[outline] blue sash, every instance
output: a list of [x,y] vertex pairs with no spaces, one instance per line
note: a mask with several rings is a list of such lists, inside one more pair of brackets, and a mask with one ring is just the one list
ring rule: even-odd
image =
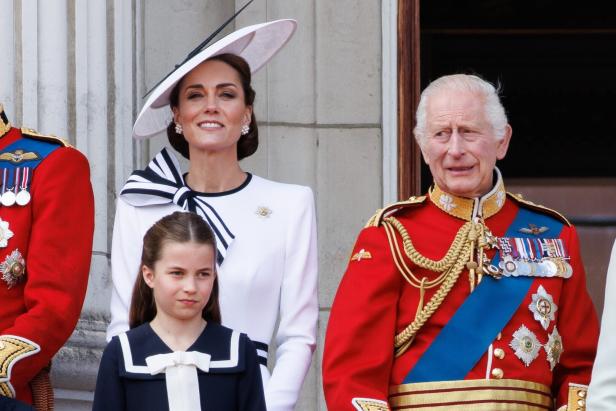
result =
[[[481,282],[458,309],[405,378],[403,383],[462,380],[476,364],[499,333],[510,320],[521,304],[534,280],[534,277],[503,277],[497,280],[490,276],[484,275]],[[510,237],[555,238],[559,237],[563,224],[552,217],[526,209],[520,208],[505,236]],[[525,234],[519,231],[520,228],[528,227],[529,223],[550,228],[542,234],[537,235]],[[496,266],[500,259],[498,252],[492,261]]]

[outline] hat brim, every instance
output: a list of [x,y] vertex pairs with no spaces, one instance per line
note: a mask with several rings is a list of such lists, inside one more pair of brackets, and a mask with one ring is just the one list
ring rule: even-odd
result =
[[169,107],[169,98],[173,89],[183,77],[205,60],[217,55],[230,53],[240,56],[246,60],[250,67],[251,73],[255,72],[270,60],[289,40],[296,28],[297,24],[295,20],[289,19],[284,19],[245,27],[226,36],[203,50],[180,66],[153,90],[143,107],[135,122],[132,135],[136,139],[144,139],[152,136],[167,128],[172,116]]

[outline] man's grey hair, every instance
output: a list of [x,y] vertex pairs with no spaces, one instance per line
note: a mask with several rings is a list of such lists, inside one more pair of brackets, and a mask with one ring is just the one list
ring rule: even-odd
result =
[[504,138],[508,121],[504,108],[501,103],[498,94],[499,90],[490,83],[475,75],[459,74],[448,75],[443,76],[431,82],[422,92],[416,114],[416,126],[414,130],[415,137],[419,145],[423,146],[426,138],[427,106],[428,99],[442,90],[459,91],[469,91],[483,96],[485,112],[487,121],[491,124],[495,135],[498,140]]

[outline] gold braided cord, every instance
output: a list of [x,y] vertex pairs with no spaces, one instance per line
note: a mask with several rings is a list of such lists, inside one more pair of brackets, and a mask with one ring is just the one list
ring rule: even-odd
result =
[[432,315],[440,305],[453,287],[459,277],[465,266],[466,262],[469,258],[471,253],[471,248],[469,242],[463,246],[459,260],[449,269],[445,280],[430,300],[416,317],[414,321],[395,337],[394,345],[396,349],[396,357],[402,355],[410,345],[416,334]]
[[[456,235],[449,250],[441,260],[432,260],[419,253],[414,247],[407,230],[395,217],[388,217],[383,221],[392,225],[399,232],[402,239],[405,252],[407,256],[412,262],[420,267],[437,272],[443,272],[452,266],[458,259],[461,250],[464,245],[464,241],[467,240],[471,230],[476,224],[469,222],[465,223],[460,229]],[[476,235],[476,232],[472,234]]]
[[[387,235],[394,263],[407,282],[420,291],[420,300],[414,320],[401,332],[396,335],[394,343],[396,357],[402,355],[411,345],[417,333],[439,307],[453,287],[468,262],[472,262],[476,246],[480,251],[487,243],[485,239],[485,226],[479,222],[466,222],[458,231],[449,249],[444,257],[439,261],[432,260],[420,254],[414,247],[407,230],[395,217],[388,217],[382,221]],[[401,236],[406,256],[417,266],[439,273],[435,279],[428,281],[425,277],[421,279],[415,276],[404,260],[396,236],[396,232]],[[427,304],[423,307],[423,296],[426,289],[441,285]]]
[[402,275],[413,287],[422,289],[431,288],[439,284],[443,281],[446,271],[445,271],[435,279],[429,282],[425,277],[420,280],[416,277],[406,263],[403,257],[396,239],[395,230],[388,222],[384,222],[383,226],[387,235],[394,262],[396,266]]

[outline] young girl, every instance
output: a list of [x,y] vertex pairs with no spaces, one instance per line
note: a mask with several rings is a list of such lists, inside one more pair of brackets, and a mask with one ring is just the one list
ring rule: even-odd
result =
[[174,212],[155,223],[144,236],[140,271],[134,289],[130,311],[130,330],[113,338],[103,353],[96,386],[93,409],[98,410],[260,410],[266,410],[258,359],[254,345],[248,337],[220,325],[220,312],[218,298],[218,284],[215,266],[215,240],[212,232],[203,219],[194,213]]

